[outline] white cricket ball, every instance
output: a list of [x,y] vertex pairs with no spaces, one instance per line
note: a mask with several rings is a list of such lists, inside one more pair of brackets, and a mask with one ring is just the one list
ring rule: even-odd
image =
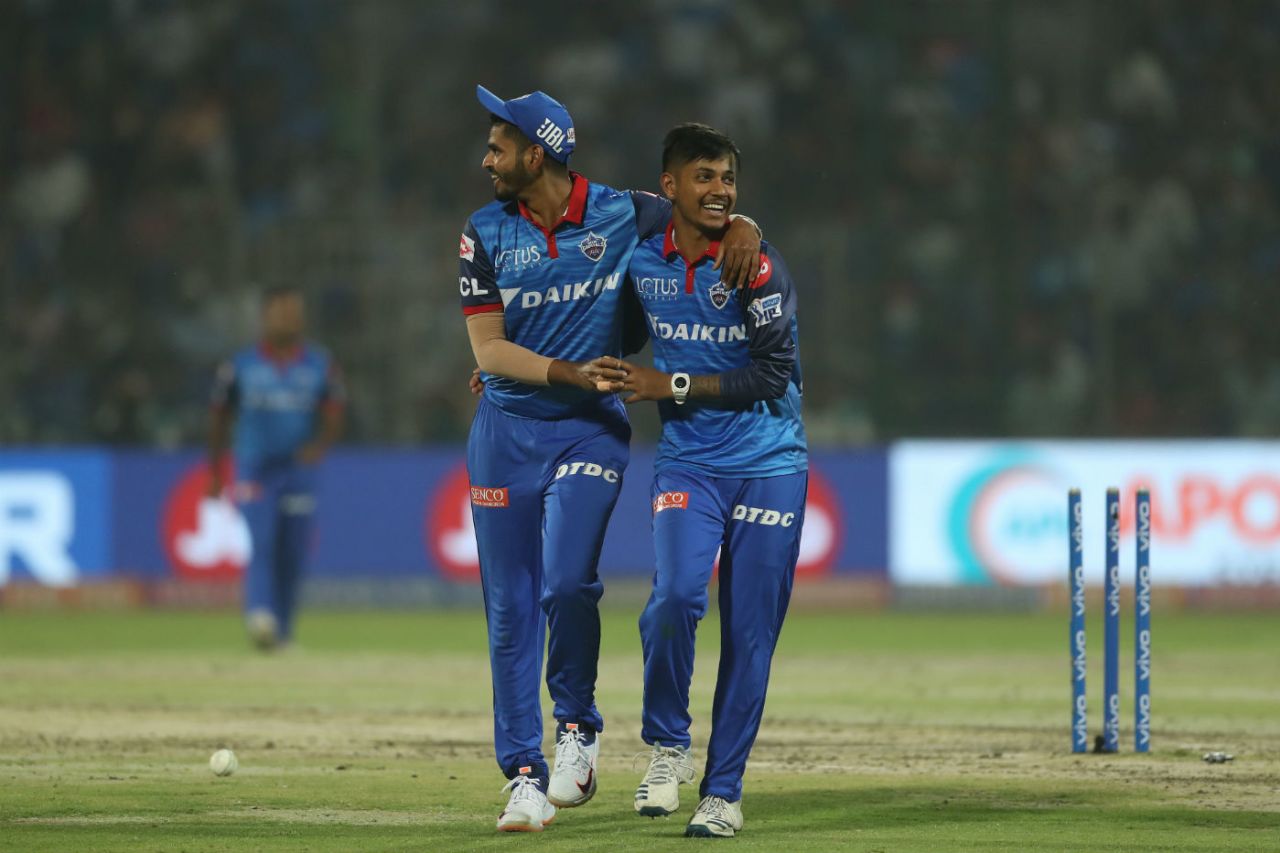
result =
[[238,761],[232,750],[225,748],[221,748],[214,752],[210,759],[209,764],[210,768],[215,775],[220,776],[228,776],[235,772],[238,767]]

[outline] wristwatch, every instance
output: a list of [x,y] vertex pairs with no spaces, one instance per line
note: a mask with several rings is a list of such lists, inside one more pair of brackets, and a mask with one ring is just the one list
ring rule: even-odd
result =
[[682,372],[678,372],[671,375],[671,386],[674,402],[678,405],[683,405],[687,398],[690,388],[691,383],[689,374]]

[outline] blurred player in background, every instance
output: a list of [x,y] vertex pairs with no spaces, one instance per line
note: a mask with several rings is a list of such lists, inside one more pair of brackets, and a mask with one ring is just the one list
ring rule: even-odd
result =
[[230,493],[244,515],[251,533],[252,555],[245,577],[244,603],[248,635],[258,647],[268,651],[291,640],[297,596],[309,546],[317,465],[341,433],[346,395],[337,365],[325,349],[305,339],[305,304],[299,290],[285,286],[267,291],[262,304],[262,339],[257,345],[244,349],[219,367],[214,385],[208,447],[209,497],[223,497],[223,457],[234,422],[234,469],[236,481]]
[[[617,396],[597,394],[598,371],[585,360],[603,353],[620,354],[622,301],[627,265],[638,242],[662,231],[670,205],[652,194],[616,191],[570,171],[567,164],[576,142],[572,119],[563,105],[540,91],[507,101],[478,86],[477,96],[492,118],[483,165],[493,183],[495,200],[469,217],[460,243],[460,293],[471,345],[485,385],[468,441],[468,469],[487,620],[493,683],[496,758],[508,780],[509,800],[496,825],[500,831],[539,831],[554,818],[556,808],[582,805],[594,795],[602,718],[594,702],[600,627],[597,605],[603,590],[597,571],[598,555],[628,460],[629,422]],[[750,221],[735,224],[734,250],[725,254],[726,279],[747,282],[757,269],[759,232]],[[548,633],[546,676],[558,726],[554,767],[549,770],[543,754],[540,691],[543,649]]]
[[644,309],[656,368],[598,358],[604,376],[630,395],[625,402],[657,400],[663,425],[652,490],[656,566],[652,594],[640,621],[644,661],[643,741],[652,746],[650,765],[635,795],[635,810],[645,816],[667,815],[679,808],[678,784],[691,781],[689,690],[693,670],[696,627],[708,608],[708,587],[719,551],[719,598],[722,644],[701,800],[685,831],[688,836],[730,837],[742,828],[741,794],[746,761],[760,725],[773,653],[788,605],[798,557],[808,475],[806,440],[800,415],[802,386],[798,352],[795,290],[780,254],[767,243],[761,248],[759,275],[747,290],[727,287],[710,263],[736,204],[740,154],[731,139],[705,125],[685,124],[672,129],[664,141],[661,187],[674,206],[666,229],[643,240],[630,261],[630,279]]

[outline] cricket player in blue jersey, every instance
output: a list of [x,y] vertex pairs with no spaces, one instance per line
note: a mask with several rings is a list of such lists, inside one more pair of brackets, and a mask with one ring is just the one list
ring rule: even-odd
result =
[[259,344],[242,350],[219,367],[214,385],[208,448],[210,477],[208,495],[223,497],[222,460],[234,422],[235,485],[231,491],[249,526],[253,553],[245,574],[244,595],[246,626],[252,641],[266,651],[288,643],[292,636],[295,610],[309,544],[313,511],[316,466],[341,433],[346,394],[337,365],[325,349],[305,339],[305,305],[300,291],[284,287],[267,291],[262,308],[263,336]]
[[652,488],[652,522],[657,563],[651,596],[640,620],[644,665],[643,740],[652,747],[649,767],[635,794],[635,810],[645,816],[669,815],[679,807],[678,785],[695,777],[690,754],[689,688],[693,670],[696,629],[708,606],[708,587],[719,551],[719,598],[722,644],[701,800],[686,828],[687,836],[730,837],[742,828],[742,778],[761,721],[772,657],[789,600],[799,552],[808,476],[806,439],[800,413],[802,388],[797,339],[796,292],[778,249],[765,243],[759,257],[759,275],[746,290],[727,286],[710,264],[736,202],[740,155],[733,141],[704,124],[683,124],[673,129],[664,141],[661,187],[674,206],[666,230],[643,239],[630,260],[629,278],[640,300],[653,350],[654,368],[598,358],[602,378],[629,393],[626,403],[657,400],[663,425]]
[[[471,214],[460,242],[460,294],[470,340],[484,386],[468,441],[467,462],[487,621],[494,696],[495,752],[511,795],[496,824],[500,831],[540,831],[560,808],[582,805],[594,795],[602,718],[594,698],[600,635],[598,555],[629,457],[630,425],[617,395],[599,393],[599,369],[586,360],[621,351],[621,315],[627,268],[638,242],[659,233],[668,218],[669,202],[650,194],[616,190],[591,182],[567,167],[576,143],[574,126],[565,106],[540,91],[507,101],[478,86],[477,96],[492,118],[483,166],[493,182],[495,201]],[[747,282],[758,270],[759,231],[748,221],[732,225],[735,250],[725,252],[725,280]],[[543,755],[540,688],[545,642],[547,682],[557,722],[555,762],[550,771]]]

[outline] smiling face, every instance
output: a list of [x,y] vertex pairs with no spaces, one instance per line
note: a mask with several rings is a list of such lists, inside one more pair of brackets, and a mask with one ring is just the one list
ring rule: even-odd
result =
[[727,156],[714,159],[695,159],[676,166],[674,170],[662,173],[661,184],[665,194],[673,202],[674,214],[703,233],[712,236],[719,235],[727,226],[737,198],[735,158]]
[[526,161],[532,147],[518,130],[504,122],[495,122],[490,129],[486,154],[481,165],[489,174],[494,186],[495,199],[505,202],[515,200],[535,179]]

